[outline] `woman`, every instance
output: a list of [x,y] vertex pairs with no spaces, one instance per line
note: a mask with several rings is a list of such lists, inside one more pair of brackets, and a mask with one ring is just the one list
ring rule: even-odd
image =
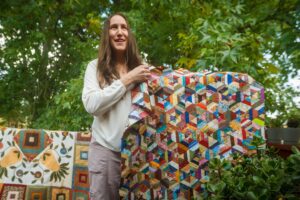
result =
[[141,64],[141,60],[135,40],[126,18],[123,14],[118,13],[111,16],[105,21],[100,42],[98,59],[91,61],[88,65],[85,73],[84,82],[84,86],[82,94],[82,100],[86,111],[94,116],[94,120],[92,126],[92,137],[89,149],[88,160],[90,187],[90,197],[92,200],[99,199],[106,199],[108,200],[119,199],[119,190],[121,171],[121,139],[127,125],[131,104],[131,96],[130,91],[133,87],[133,84],[147,80],[150,75],[148,67]]

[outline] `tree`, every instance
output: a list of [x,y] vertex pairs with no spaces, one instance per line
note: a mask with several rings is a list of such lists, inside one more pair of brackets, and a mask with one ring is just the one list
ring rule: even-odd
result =
[[82,61],[95,57],[96,53],[97,40],[100,30],[100,22],[99,11],[106,2],[88,1],[26,1],[22,2],[18,1],[1,1],[0,25],[1,31],[0,36],[3,42],[0,51],[1,56],[0,65],[0,81],[1,97],[0,104],[1,116],[8,121],[13,120],[30,123],[39,118],[42,113],[47,111],[47,105],[52,101],[54,96],[63,92],[70,79],[78,76],[81,70]]
[[[47,111],[44,112],[38,119],[33,122],[32,126],[36,128],[56,130],[68,130],[77,131],[82,130],[80,131],[88,130],[92,122],[92,117],[84,109],[82,104],[81,95],[82,90],[83,86],[83,72],[78,78],[71,79],[68,83],[65,90],[61,93],[56,95],[47,107]],[[85,68],[87,65],[87,63],[83,63],[81,68]]]

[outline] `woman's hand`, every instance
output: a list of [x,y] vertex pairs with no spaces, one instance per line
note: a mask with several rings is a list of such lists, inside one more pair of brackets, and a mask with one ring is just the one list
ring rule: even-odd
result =
[[149,68],[147,65],[139,65],[139,66],[130,71],[124,76],[120,79],[122,82],[126,87],[128,86],[132,83],[138,82],[142,82],[148,80],[150,77],[151,76]]

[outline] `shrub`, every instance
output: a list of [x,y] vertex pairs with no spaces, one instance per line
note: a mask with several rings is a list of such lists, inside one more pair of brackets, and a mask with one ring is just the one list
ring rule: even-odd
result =
[[210,180],[205,185],[205,189],[202,194],[201,199],[247,199],[251,200],[264,199],[264,200],[271,199],[299,199],[300,193],[300,152],[296,147],[292,147],[293,154],[289,156],[286,160],[277,155],[274,149],[270,148],[265,150],[260,149],[258,139],[256,144],[254,144],[256,153],[252,153],[245,155],[239,155],[235,154],[231,160],[221,160],[217,158],[211,160],[209,164],[210,176]]

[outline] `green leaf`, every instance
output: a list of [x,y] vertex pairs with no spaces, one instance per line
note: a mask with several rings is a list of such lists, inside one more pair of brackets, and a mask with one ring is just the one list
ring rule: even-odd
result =
[[4,173],[5,169],[1,169],[0,172],[0,177],[1,179]]
[[276,74],[280,72],[281,71],[277,68],[279,67],[277,67],[273,64],[271,63],[267,63],[266,65],[265,63],[266,70],[271,73]]
[[8,173],[7,169],[4,169],[4,176],[7,177],[8,177]]
[[207,188],[209,192],[214,192],[212,193],[216,192],[217,188],[217,185],[212,183],[208,183],[207,186]]
[[261,178],[257,176],[254,176],[252,177],[255,184],[261,185],[263,183],[263,179],[261,179]]
[[296,146],[292,146],[291,149],[291,151],[295,154],[296,154],[300,155],[300,151],[299,150]]
[[250,200],[257,200],[258,199],[256,195],[253,193],[255,192],[249,191],[246,193],[246,198]]
[[226,160],[224,160],[222,164],[222,166],[225,170],[229,170],[231,167],[231,162]]
[[226,185],[226,183],[225,183],[222,181],[216,184],[216,189],[215,187],[216,191],[221,192],[225,189]]

